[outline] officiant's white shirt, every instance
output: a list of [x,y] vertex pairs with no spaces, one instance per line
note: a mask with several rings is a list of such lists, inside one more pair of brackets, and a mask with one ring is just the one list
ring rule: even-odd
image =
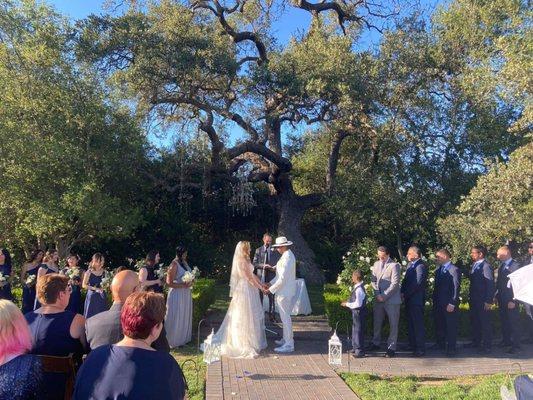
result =
[[295,257],[291,250],[287,250],[280,258],[276,265],[276,277],[271,282],[272,286],[269,287],[270,292],[280,297],[293,297],[296,293],[296,262]]

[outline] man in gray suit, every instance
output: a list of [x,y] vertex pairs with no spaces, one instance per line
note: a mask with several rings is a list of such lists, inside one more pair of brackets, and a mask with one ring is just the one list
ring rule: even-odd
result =
[[[111,284],[111,289],[113,301],[111,308],[107,311],[97,314],[86,320],[86,331],[87,341],[90,346],[91,350],[103,345],[113,344],[123,339],[123,335],[120,318],[122,306],[128,296],[134,292],[140,290],[140,283],[137,274],[130,270],[122,270],[115,275]],[[155,350],[166,351],[170,350],[166,336],[164,326],[158,339],[151,344]]]
[[374,325],[374,331],[373,342],[368,348],[369,351],[378,350],[381,342],[381,331],[385,313],[389,319],[390,332],[387,343],[388,344],[386,357],[394,357],[397,343],[401,299],[400,290],[400,282],[401,268],[399,264],[390,259],[390,251],[384,246],[380,246],[377,251],[378,259],[371,269],[371,281],[376,296],[373,309]]

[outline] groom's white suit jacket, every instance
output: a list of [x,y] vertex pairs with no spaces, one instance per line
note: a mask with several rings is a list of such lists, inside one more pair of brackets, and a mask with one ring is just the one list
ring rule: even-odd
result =
[[271,281],[270,292],[280,297],[293,297],[296,293],[296,262],[295,257],[291,250],[287,250],[280,258],[276,265],[276,277]]

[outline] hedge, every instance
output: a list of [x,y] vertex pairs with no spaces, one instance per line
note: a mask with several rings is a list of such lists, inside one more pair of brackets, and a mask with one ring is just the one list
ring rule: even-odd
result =
[[203,278],[198,278],[195,283],[192,290],[193,306],[193,328],[197,326],[199,322],[206,314],[210,306],[214,303],[215,299],[215,280]]
[[[346,301],[349,297],[349,293],[346,289],[342,289],[338,286],[333,284],[327,284],[324,288],[324,296],[325,310],[329,324],[333,329],[339,320],[338,332],[345,334],[347,327],[351,332],[352,319],[350,310],[340,305],[341,301]],[[458,338],[470,339],[470,330],[469,309],[468,304],[461,304],[459,308],[459,319]],[[434,324],[432,306],[425,306],[424,318],[425,318],[426,337],[428,341],[434,340]],[[372,304],[367,304],[367,314],[365,330],[365,336],[367,339],[373,337],[373,321]],[[400,313],[399,340],[407,340],[407,322],[403,305],[402,305]],[[494,337],[500,337],[500,321],[497,308],[491,310],[494,334]],[[386,339],[388,334],[388,325],[385,321],[383,328],[382,339]],[[525,329],[527,317],[523,311],[521,314],[521,326]]]

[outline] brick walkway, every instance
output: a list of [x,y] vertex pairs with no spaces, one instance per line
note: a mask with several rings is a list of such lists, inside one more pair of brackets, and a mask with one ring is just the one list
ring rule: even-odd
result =
[[[327,341],[331,333],[326,321],[318,317],[297,317],[293,319],[296,352],[280,356],[274,352],[273,335],[268,335],[269,347],[260,357],[254,360],[244,360],[223,358],[222,362],[216,363],[208,367],[206,387],[206,400],[249,399],[253,400],[300,399],[320,400],[329,399],[357,400],[358,398],[327,363]],[[533,345],[524,345],[522,351],[511,358],[500,349],[495,349],[491,357],[479,356],[472,352],[459,348],[458,356],[451,359],[443,357],[441,353],[429,351],[425,358],[415,358],[406,353],[398,352],[398,356],[392,359],[384,358],[381,353],[374,353],[362,359],[354,359],[344,355],[343,366],[338,370],[381,375],[439,377],[516,372],[533,372]],[[281,332],[280,327],[272,327],[276,332]],[[346,336],[341,337],[346,346]]]

